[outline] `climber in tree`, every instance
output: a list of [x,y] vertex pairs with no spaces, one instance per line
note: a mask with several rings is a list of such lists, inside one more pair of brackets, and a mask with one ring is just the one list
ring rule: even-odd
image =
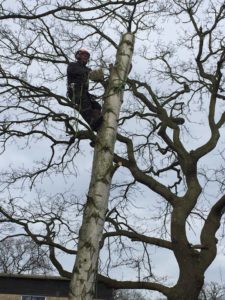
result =
[[[92,70],[86,66],[90,58],[90,54],[87,49],[81,47],[75,54],[75,59],[78,61],[69,63],[67,70],[67,78],[68,90],[67,94],[77,109],[84,119],[94,131],[98,131],[103,121],[103,119],[101,111],[102,107],[98,102],[94,100],[96,97],[88,92],[89,87],[89,76]],[[104,77],[103,73],[100,75]]]

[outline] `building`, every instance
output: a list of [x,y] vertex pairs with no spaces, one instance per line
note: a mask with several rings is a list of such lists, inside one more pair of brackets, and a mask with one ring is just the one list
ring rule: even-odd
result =
[[[57,276],[33,275],[21,275],[0,273],[0,300],[67,300],[68,290],[69,292],[69,279]],[[112,300],[112,296],[113,290],[108,287],[102,283],[98,283],[96,290],[96,300]]]

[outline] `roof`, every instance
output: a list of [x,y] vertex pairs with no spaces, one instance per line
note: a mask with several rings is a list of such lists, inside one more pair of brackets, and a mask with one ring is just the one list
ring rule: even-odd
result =
[[[65,277],[48,275],[40,275],[18,274],[14,274],[0,273],[0,294],[34,295],[60,297],[67,297],[69,290],[70,279]],[[109,300],[112,299],[113,290],[107,287],[104,283],[98,282],[96,288],[96,298],[105,299]]]
[[5,273],[0,273],[0,277],[9,278],[22,278],[31,279],[48,280],[62,280],[69,281],[70,279],[66,277],[59,276],[47,275],[48,274],[44,275],[43,274],[41,275],[21,274]]

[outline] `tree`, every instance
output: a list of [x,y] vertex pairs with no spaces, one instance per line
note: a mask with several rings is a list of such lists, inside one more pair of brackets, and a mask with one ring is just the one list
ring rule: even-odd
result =
[[144,297],[140,292],[136,291],[123,290],[119,290],[115,292],[114,299],[117,300],[143,300],[148,299]]
[[[55,179],[57,174],[74,175],[77,159],[85,148],[86,139],[96,140],[94,163],[100,150],[100,137],[105,142],[106,131],[103,127],[98,136],[94,135],[83,121],[74,117],[72,105],[59,88],[65,75],[63,68],[71,58],[74,50],[84,43],[97,50],[93,57],[96,67],[104,67],[105,81],[93,84],[92,88],[99,96],[106,95],[112,81],[108,65],[118,52],[121,33],[130,32],[136,36],[136,46],[133,68],[125,85],[121,85],[124,94],[117,135],[117,144],[112,156],[114,161],[113,178],[108,209],[104,208],[105,217],[101,219],[104,224],[104,231],[100,244],[101,250],[98,279],[117,289],[146,289],[160,292],[169,299],[197,299],[203,285],[205,272],[216,256],[218,239],[225,209],[223,161],[213,161],[216,151],[223,158],[223,128],[225,117],[223,112],[225,51],[223,27],[225,7],[223,1],[160,1],[156,3],[149,1],[67,1],[63,4],[34,1],[27,7],[23,1],[17,0],[16,12],[6,1],[1,3],[1,80],[1,137],[3,158],[10,149],[10,141],[21,147],[34,147],[45,140],[43,155],[32,168],[25,165],[19,168],[12,166],[1,174],[2,191],[9,190],[8,200],[1,205],[1,224],[10,222],[17,225],[20,233],[28,235],[40,246],[49,246],[49,258],[61,275],[71,277],[71,272],[64,269],[57,254],[61,252],[76,256],[81,212],[88,210],[81,199],[64,193],[53,195],[46,201],[46,195],[39,195],[37,202],[25,205],[23,199],[18,200],[17,189],[21,183],[24,189],[27,183],[33,188],[38,185],[38,180],[47,180],[48,176]],[[175,256],[179,269],[179,275],[175,283],[167,282],[165,277],[159,278],[155,273],[151,259],[153,246],[166,250]],[[112,279],[113,268],[129,268],[137,272],[137,280]],[[162,22],[168,22],[168,27],[178,30],[179,34],[174,33],[175,42],[163,40],[163,32],[159,35]],[[150,191],[145,201],[145,218],[137,213],[144,213],[137,208],[133,214],[132,205],[138,206],[141,198],[139,191]],[[205,134],[197,139],[196,134],[203,126]],[[188,227],[195,229],[197,240],[188,231]],[[110,147],[102,147],[102,151],[113,150],[113,142]],[[111,131],[116,130],[115,122]]]
[[21,237],[17,239],[13,238],[1,241],[0,256],[0,272],[12,274],[13,273],[19,274],[23,273],[34,274],[42,273],[43,274],[47,274],[53,271],[52,265],[51,265],[46,252],[42,248],[38,247],[36,243],[31,240],[25,238]]
[[200,295],[200,300],[221,300],[224,298],[225,292],[224,285],[221,285],[216,282],[212,282],[205,284]]
[[95,286],[100,245],[103,235],[103,231],[108,205],[109,194],[112,178],[114,172],[113,159],[114,148],[116,140],[117,128],[117,122],[122,102],[124,86],[127,80],[128,72],[130,68],[134,44],[134,35],[129,32],[122,36],[117,52],[117,57],[114,68],[112,68],[106,93],[104,97],[105,99],[103,114],[104,114],[105,121],[102,128],[98,134],[98,138],[96,142],[94,159],[93,163],[91,180],[87,200],[84,211],[82,224],[80,230],[77,254],[70,287],[70,294],[69,299],[83,299],[92,300],[94,297]]

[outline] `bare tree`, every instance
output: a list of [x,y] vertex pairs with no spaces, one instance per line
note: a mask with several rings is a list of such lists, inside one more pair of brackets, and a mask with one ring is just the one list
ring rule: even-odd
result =
[[30,274],[39,274],[37,273],[47,274],[52,272],[53,268],[48,258],[47,251],[44,251],[42,248],[38,247],[36,243],[26,238],[21,237],[17,239],[11,238],[1,241],[0,256],[0,271],[4,273],[15,274],[19,274],[23,273]]
[[[1,174],[1,192],[9,191],[9,198],[1,206],[1,224],[16,223],[21,233],[29,236],[40,246],[49,246],[49,258],[61,275],[71,277],[71,272],[65,269],[58,256],[59,251],[76,257],[82,212],[86,214],[92,202],[88,200],[86,207],[83,200],[63,194],[53,196],[46,201],[44,196],[35,204],[24,204],[24,199],[18,200],[16,190],[20,184],[23,188],[28,184],[33,187],[51,175],[54,179],[55,174],[74,175],[76,171],[76,160],[85,148],[86,139],[96,141],[93,166],[103,165],[105,156],[99,153],[110,153],[110,174],[113,178],[109,202],[90,210],[105,229],[99,244],[101,248],[98,279],[117,289],[146,289],[160,292],[169,299],[197,299],[204,283],[204,273],[216,257],[218,239],[223,228],[225,201],[224,191],[223,128],[225,119],[224,108],[224,65],[225,59],[224,30],[225,7],[223,1],[163,1],[154,2],[148,1],[67,1],[63,4],[34,1],[28,5],[18,0],[16,10],[3,0],[0,5],[2,22],[0,43],[1,85],[1,140],[3,157],[16,142],[24,151],[46,140],[44,155],[31,167],[26,165],[18,167],[13,165]],[[106,115],[104,125],[98,136],[94,135],[85,122],[73,115],[73,107],[60,88],[65,80],[65,65],[72,59],[74,49],[84,44],[97,51],[93,55],[94,67],[103,67],[105,74],[104,82],[93,82],[92,89],[100,98],[106,97],[104,108]],[[117,126],[114,120],[110,129],[107,111],[113,112],[114,102],[107,103],[110,89],[114,81],[107,64],[116,62],[111,57],[119,58],[121,33],[136,36],[136,48],[132,70],[126,82],[129,62],[126,66],[124,82],[114,90],[113,95],[119,90],[122,103],[117,132],[117,144],[114,150],[114,141],[107,145],[108,129],[115,135]],[[166,274],[158,275],[152,265],[152,247],[163,249],[175,257],[179,268],[178,279],[172,283],[165,279]],[[137,280],[127,276],[127,280],[113,279],[113,269],[135,271]],[[179,32],[173,31],[174,42],[163,38],[162,24],[166,27],[176,28]],[[92,180],[98,180],[100,172],[94,166]],[[189,233],[188,229],[195,231],[196,239]],[[140,195],[144,190],[150,193],[146,196]],[[144,210],[137,208],[144,202]],[[112,182],[106,176],[107,186]]]
[[225,289],[224,285],[220,285],[219,283],[215,282],[211,282],[206,284],[205,284],[200,294],[199,300],[223,300],[225,295]]
[[123,290],[119,290],[115,292],[114,299],[117,300],[143,300],[147,299],[147,298],[143,296],[140,292],[136,291]]
[[117,132],[117,124],[123,97],[124,86],[127,80],[127,76],[130,68],[134,44],[134,35],[129,32],[123,35],[117,51],[117,58],[114,66],[111,71],[109,82],[105,96],[104,110],[103,111],[105,121],[98,135],[98,139],[96,142],[91,180],[85,208],[83,216],[83,221],[80,229],[77,255],[71,282],[69,299],[88,299],[92,300],[94,296],[95,286],[100,245],[103,235],[103,230],[108,206],[109,194],[112,178],[114,172],[113,161],[113,155]]

